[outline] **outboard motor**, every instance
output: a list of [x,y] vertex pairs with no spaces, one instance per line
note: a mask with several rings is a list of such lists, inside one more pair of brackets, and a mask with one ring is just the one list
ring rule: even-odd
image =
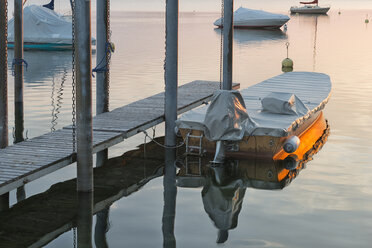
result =
[[54,10],[54,0],[51,0],[51,2],[47,4],[43,5],[42,6],[51,10]]

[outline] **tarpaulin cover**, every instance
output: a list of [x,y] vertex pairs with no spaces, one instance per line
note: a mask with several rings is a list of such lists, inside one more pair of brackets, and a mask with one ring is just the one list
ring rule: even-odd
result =
[[205,127],[204,134],[209,140],[241,140],[243,137],[246,130],[250,129],[255,127],[255,124],[250,119],[247,113],[244,101],[239,91],[233,90],[230,91],[226,90],[217,90],[214,94],[211,103],[208,108],[205,115],[204,124]]
[[[24,42],[29,43],[49,43],[68,44],[72,44],[72,24],[71,20],[66,19],[54,11],[44,7],[35,5],[31,5],[24,8],[23,13],[23,29],[24,31],[23,36]],[[8,23],[8,42],[14,43],[14,17]]]
[[272,113],[281,114],[295,115],[300,116],[306,115],[309,111],[309,110],[296,95],[289,93],[277,92],[273,92],[261,100],[262,106],[262,110],[265,111]]

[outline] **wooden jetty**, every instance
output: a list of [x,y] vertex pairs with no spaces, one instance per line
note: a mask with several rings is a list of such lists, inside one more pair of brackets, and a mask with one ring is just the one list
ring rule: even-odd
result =
[[[24,141],[0,150],[0,196],[29,182],[55,171],[76,161],[75,155],[72,150],[72,126],[68,126],[60,130]],[[98,115],[93,118],[93,153],[101,151],[121,142],[125,139],[156,125],[164,121],[164,92],[163,92],[116,109],[112,111]],[[210,100],[215,90],[219,89],[219,82],[205,81],[194,81],[178,87],[178,100],[177,113],[181,114]],[[232,88],[238,88],[240,84],[234,84]]]
[[[77,208],[79,199],[76,190],[76,179],[72,179],[67,181],[55,184],[51,188],[44,192],[33,196],[16,204],[8,210],[0,212],[0,248],[17,247],[42,247],[56,238],[65,232],[76,226]],[[137,191],[148,182],[153,179],[163,175],[164,167],[164,149],[152,142],[146,144],[146,153],[144,153],[144,145],[141,145],[138,149],[127,152],[121,156],[109,159],[103,166],[94,168],[94,191],[93,214],[108,208],[116,201]],[[164,142],[163,138],[159,138],[157,142]]]

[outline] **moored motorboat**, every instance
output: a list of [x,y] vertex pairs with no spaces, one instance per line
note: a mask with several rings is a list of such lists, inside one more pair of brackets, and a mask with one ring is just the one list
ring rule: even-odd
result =
[[[257,29],[255,28],[272,29],[279,28],[291,19],[286,15],[272,13],[260,10],[256,10],[240,7],[234,12],[233,23],[234,28],[246,28]],[[214,25],[218,27],[223,27],[223,23],[222,23],[220,18],[214,22]]]
[[307,2],[301,2],[299,3],[303,5],[301,6],[293,6],[290,8],[290,12],[296,14],[294,13],[305,14],[325,14],[329,11],[330,7],[331,6],[319,6],[318,4],[318,0],[313,0],[315,1]]
[[283,158],[291,154],[295,154],[301,145],[301,138],[309,128],[316,124],[325,122],[322,111],[330,96],[331,88],[331,82],[329,76],[323,73],[305,72],[289,72],[269,79],[240,91],[216,91],[212,101],[209,105],[188,112],[181,116],[176,122],[179,129],[186,142],[188,152],[198,151],[198,153],[207,152],[213,153],[222,145],[226,155],[238,157],[256,156],[276,158]]

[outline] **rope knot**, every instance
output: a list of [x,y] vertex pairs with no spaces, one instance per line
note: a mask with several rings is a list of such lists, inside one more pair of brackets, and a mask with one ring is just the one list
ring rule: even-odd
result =
[[[105,72],[109,70],[108,67],[111,57],[112,53],[115,51],[115,47],[113,43],[109,42],[106,42],[105,47],[105,52],[106,56],[104,56],[101,60],[96,66],[96,67],[92,69],[92,76],[94,79],[94,72],[97,73]],[[107,57],[106,63],[104,65],[104,59]]]
[[15,65],[25,66],[27,72],[28,67],[28,65],[27,61],[22,58],[14,58],[12,62],[12,76],[15,76]]

